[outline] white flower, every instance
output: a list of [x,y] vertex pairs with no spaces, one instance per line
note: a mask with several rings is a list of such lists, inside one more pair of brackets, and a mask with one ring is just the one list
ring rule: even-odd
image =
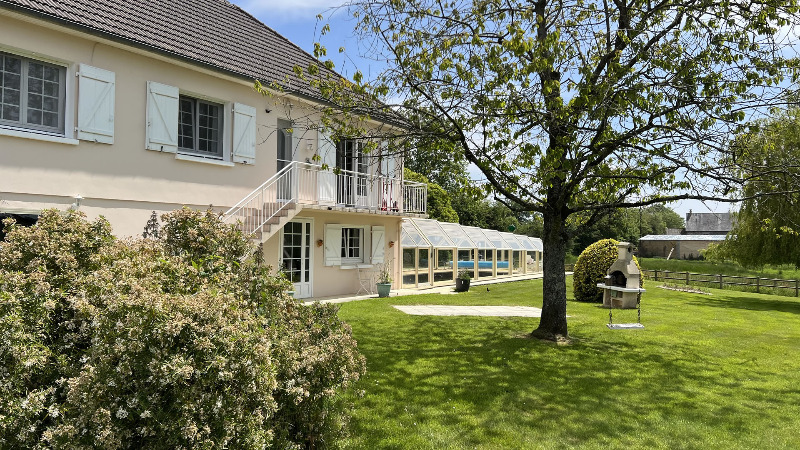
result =
[[145,410],[140,416],[142,418],[150,418],[152,415],[150,411],[149,410]]
[[124,409],[121,406],[118,411],[116,413],[116,417],[120,419],[124,419],[128,416],[128,412]]

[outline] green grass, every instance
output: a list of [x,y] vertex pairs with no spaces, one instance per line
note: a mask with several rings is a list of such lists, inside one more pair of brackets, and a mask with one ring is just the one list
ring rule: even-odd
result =
[[640,265],[643,269],[652,270],[664,270],[684,272],[688,271],[693,273],[716,274],[769,278],[796,279],[800,279],[800,269],[790,265],[776,266],[766,266],[760,269],[747,269],[735,263],[721,263],[705,261],[672,260],[668,260],[661,258],[639,258]]
[[[568,302],[569,325],[573,343],[566,346],[524,338],[538,323],[539,319],[411,316],[392,308],[391,304],[513,305],[541,306],[541,280],[480,287],[459,295],[423,295],[343,303],[339,315],[349,323],[367,360],[368,372],[358,385],[361,395],[350,396],[356,407],[346,448],[448,449],[611,448],[800,448],[800,362],[800,302],[792,298],[714,290],[712,296],[665,291],[649,282],[642,303],[644,330],[607,330],[608,311],[591,304]],[[614,321],[635,321],[635,311],[619,311]]]

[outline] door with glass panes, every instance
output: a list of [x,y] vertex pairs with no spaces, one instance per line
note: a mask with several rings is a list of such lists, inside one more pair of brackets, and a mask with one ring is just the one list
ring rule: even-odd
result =
[[355,140],[343,140],[338,142],[336,155],[339,172],[337,179],[337,197],[338,203],[350,206],[369,206],[367,203],[367,166],[366,157],[363,151],[363,143]]
[[[293,161],[295,150],[293,147],[292,123],[290,121],[279,119],[277,133],[277,173],[285,168]],[[293,197],[293,184],[292,173],[286,173],[276,185],[276,198],[280,201],[290,201]]]
[[293,284],[296,298],[308,298],[312,296],[312,269],[311,236],[312,224],[311,220],[294,220],[286,224],[282,229],[281,244],[281,263],[282,271]]

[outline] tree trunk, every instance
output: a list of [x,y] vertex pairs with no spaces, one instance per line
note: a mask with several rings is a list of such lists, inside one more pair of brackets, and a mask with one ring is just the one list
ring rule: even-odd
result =
[[544,224],[543,249],[543,304],[539,327],[533,331],[532,336],[542,339],[555,340],[568,338],[566,314],[566,289],[564,265],[567,239],[564,220],[558,213],[547,211],[543,214]]

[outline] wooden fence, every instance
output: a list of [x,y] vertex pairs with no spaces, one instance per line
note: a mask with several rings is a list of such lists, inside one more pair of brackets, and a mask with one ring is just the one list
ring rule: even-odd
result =
[[775,294],[800,296],[800,281],[795,280],[726,275],[718,274],[702,274],[687,272],[678,272],[663,270],[641,270],[647,279],[651,279],[657,281],[670,281],[690,285],[703,285],[721,289],[732,288],[734,289],[739,288],[754,289],[758,294],[764,289],[773,289]]
[[[662,270],[641,270],[646,279],[671,282],[688,285],[702,285],[713,288],[750,290],[758,293],[766,289],[772,289],[773,294],[800,297],[800,280],[795,280],[741,276],[714,274],[704,274],[688,272],[681,272]],[[570,272],[574,270],[574,264],[569,264],[565,266],[565,271]]]

